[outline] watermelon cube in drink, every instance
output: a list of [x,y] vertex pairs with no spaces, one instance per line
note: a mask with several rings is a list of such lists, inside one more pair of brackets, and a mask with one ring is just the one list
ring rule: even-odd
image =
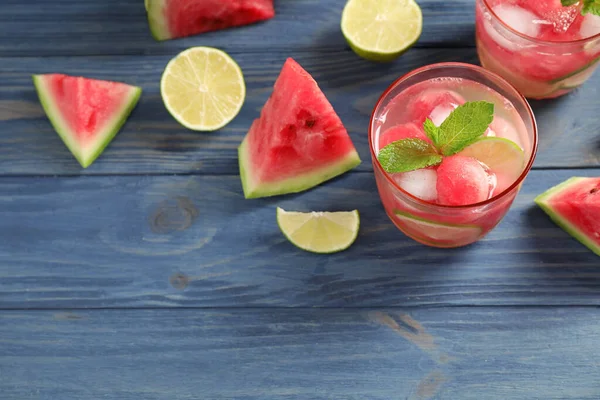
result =
[[563,95],[580,86],[592,75],[600,59],[600,16],[587,11],[582,0],[570,6],[563,6],[560,0],[476,0],[476,39],[479,58],[483,66],[503,77],[519,90],[525,97],[538,99],[553,98]]
[[459,63],[443,63],[424,67],[410,73],[394,82],[379,99],[372,116],[369,135],[375,178],[383,206],[392,222],[408,236],[424,244],[437,247],[459,247],[478,241],[497,225],[509,209],[533,163],[537,147],[537,129],[533,114],[525,98],[512,86],[502,78],[480,67]]

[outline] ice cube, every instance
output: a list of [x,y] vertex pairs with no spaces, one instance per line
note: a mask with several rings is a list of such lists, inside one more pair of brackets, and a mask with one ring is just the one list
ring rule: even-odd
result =
[[[502,3],[493,8],[494,13],[506,24],[516,31],[530,37],[537,37],[540,32],[540,18],[530,11],[516,5]],[[497,28],[487,19],[484,25],[487,32],[498,45],[510,51],[518,51],[524,46],[524,42],[518,37],[499,26]],[[497,29],[503,30],[499,32]]]
[[540,29],[540,18],[530,11],[515,5],[501,4],[496,7],[493,10],[500,19],[514,30],[530,37],[537,37]]
[[438,106],[430,113],[429,117],[436,126],[440,126],[447,118],[458,105],[449,103],[451,104],[443,104]]
[[405,190],[416,197],[426,201],[434,201],[437,197],[437,191],[436,187],[437,177],[437,172],[433,169],[420,169],[418,170],[402,173],[393,174],[393,179]]
[[580,29],[580,34],[581,38],[588,38],[600,34],[600,17],[593,14],[587,14],[583,19]]
[[416,124],[410,123],[395,126],[386,130],[380,137],[379,142],[380,149],[393,142],[396,141],[409,138],[414,138],[423,140],[427,142],[431,143],[430,139],[426,135]]
[[489,197],[492,187],[490,186],[492,182],[488,173],[482,164],[475,158],[457,155],[444,158],[437,171],[437,181],[436,186],[438,195],[437,199],[440,204],[453,206],[474,204],[485,200]]
[[420,126],[432,113],[438,106],[450,106],[456,108],[457,106],[465,103],[464,98],[459,94],[455,92],[447,90],[441,90],[436,89],[423,92],[420,96],[416,97],[407,107],[409,118]]

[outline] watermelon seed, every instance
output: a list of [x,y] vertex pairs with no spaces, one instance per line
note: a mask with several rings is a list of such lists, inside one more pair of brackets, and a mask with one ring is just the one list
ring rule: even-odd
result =
[[590,190],[590,194],[593,194],[599,191],[600,189],[598,188],[594,188]]
[[306,119],[305,126],[309,128],[315,127],[313,126],[316,124],[316,120],[312,119],[308,119],[307,121]]

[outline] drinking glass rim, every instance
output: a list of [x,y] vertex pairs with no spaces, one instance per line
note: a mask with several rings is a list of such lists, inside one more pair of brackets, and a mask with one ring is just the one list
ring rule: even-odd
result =
[[569,41],[561,41],[561,42],[545,40],[526,35],[514,29],[507,24],[494,12],[492,7],[488,4],[490,0],[481,0],[487,9],[494,18],[503,26],[512,33],[522,38],[537,44],[541,44],[547,46],[562,46],[580,44],[584,44],[595,40],[600,38],[600,33],[594,35],[587,38],[578,39]]
[[[423,66],[413,70],[401,76],[392,82],[380,96],[375,105],[371,114],[368,133],[369,147],[374,166],[381,172],[389,184],[416,202],[423,206],[457,210],[484,206],[495,202],[511,192],[524,181],[531,169],[537,154],[538,144],[538,132],[536,119],[530,105],[526,99],[516,88],[503,78],[496,74],[482,67],[473,64],[458,62],[442,62]],[[443,69],[450,67],[455,67],[474,70],[484,75],[488,75],[498,80],[512,90],[524,105],[532,121],[533,135],[533,141],[531,155],[527,164],[520,176],[507,189],[492,197],[483,201],[466,205],[442,205],[423,200],[417,197],[405,190],[384,170],[379,161],[375,152],[373,142],[373,129],[375,113],[379,110],[381,104],[388,96],[391,91],[401,83],[409,78],[428,70],[437,69]]]

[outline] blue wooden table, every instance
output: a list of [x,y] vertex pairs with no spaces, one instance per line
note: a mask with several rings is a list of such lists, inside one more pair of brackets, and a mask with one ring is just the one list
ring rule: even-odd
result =
[[[392,225],[381,207],[372,172],[367,142],[368,116],[378,96],[398,76],[422,65],[443,61],[478,62],[474,45],[474,0],[419,0],[424,14],[424,31],[417,45],[392,64],[374,64],[358,58],[346,45],[338,25],[344,0],[276,0],[277,17],[265,23],[162,43],[154,42],[149,33],[142,0],[0,0],[0,399],[377,399],[444,400],[521,399],[600,399],[600,259],[553,224],[533,202],[534,196],[571,176],[600,176],[600,72],[573,94],[557,100],[532,102],[541,134],[537,161],[507,217],[482,241],[466,248],[450,250],[427,248],[407,238]],[[315,77],[345,123],[363,160],[361,167],[301,195],[244,201],[237,166],[237,147],[267,97],[285,59],[291,55]],[[82,170],[51,127],[36,97],[31,74],[57,72],[128,82],[144,89],[140,103],[112,144],[90,168]],[[240,115],[227,127],[215,133],[192,132],[177,124],[166,111],[159,95],[159,79],[168,60],[185,48],[198,45],[217,46],[232,55],[243,69],[249,91]],[[359,209],[362,223],[358,241],[347,251],[325,257],[300,251],[284,239],[274,220],[277,205],[290,210]]]

